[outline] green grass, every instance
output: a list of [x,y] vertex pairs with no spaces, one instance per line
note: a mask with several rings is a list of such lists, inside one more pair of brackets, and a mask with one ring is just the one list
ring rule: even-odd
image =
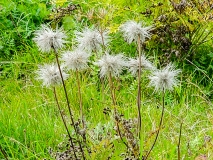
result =
[[[33,72],[26,72],[25,77],[21,79],[17,79],[17,72],[21,71],[22,63],[11,63],[13,69],[10,77],[0,81],[1,86],[0,117],[0,141],[2,146],[10,159],[37,159],[50,158],[48,151],[49,147],[57,150],[57,145],[64,140],[64,136],[66,132],[55,104],[54,97],[51,89],[42,88],[39,82],[35,80]],[[171,93],[167,92],[166,97],[166,110],[164,119],[163,128],[160,132],[160,137],[151,155],[152,159],[177,159],[177,147],[180,123],[183,122],[182,136],[181,141],[181,156],[187,159],[194,159],[197,155],[204,154],[208,154],[212,155],[211,151],[212,149],[210,144],[204,147],[204,136],[213,136],[212,129],[213,118],[212,113],[211,103],[206,97],[203,92],[204,88],[192,82],[193,74],[181,77],[181,84]],[[102,112],[105,107],[112,108],[109,93],[109,86],[105,80],[104,102],[100,89],[100,83],[97,75],[94,77],[95,71],[88,70],[81,77],[83,96],[84,111],[88,125],[88,131],[92,130],[100,122],[103,124],[114,120]],[[153,142],[154,137],[153,133],[158,126],[161,112],[161,98],[160,94],[153,92],[153,88],[147,87],[148,81],[145,77],[142,82],[142,119],[143,129],[142,134],[145,135],[145,149],[148,150]],[[131,118],[137,118],[136,96],[137,92],[137,83],[133,77],[124,75],[119,82],[115,83],[120,88],[116,92],[118,104],[118,111],[123,114],[126,119]],[[105,148],[91,142],[93,147],[98,147],[99,152],[94,153],[94,159],[107,159],[104,156],[112,153],[112,159],[119,159],[121,153],[125,151],[125,146],[119,140],[107,139],[114,144],[113,148]],[[71,78],[66,82],[72,109],[76,120],[79,114],[76,80],[73,73],[71,73]],[[57,91],[60,102],[64,109],[67,116],[68,116],[63,90],[61,86],[57,86]],[[35,70],[37,64],[33,63],[29,69],[31,71]],[[4,157],[0,153],[0,158]]]
[[[54,62],[54,54],[40,54],[35,45],[29,46],[23,43],[23,48],[19,49],[21,51],[14,51],[10,61],[4,61],[0,62],[0,144],[10,160],[22,160],[53,159],[49,153],[49,148],[51,148],[56,152],[59,148],[59,143],[67,141],[66,132],[56,105],[52,90],[41,86],[41,83],[35,79],[35,74],[38,64]],[[165,102],[165,114],[162,128],[156,145],[151,153],[150,158],[154,160],[177,159],[177,148],[179,136],[180,124],[183,123],[181,142],[181,157],[186,160],[192,160],[196,157],[203,154],[207,155],[209,159],[213,159],[213,144],[212,140],[205,142],[205,137],[213,137],[212,127],[213,125],[212,92],[211,75],[206,76],[206,72],[186,62],[183,64],[178,64],[183,71],[179,77],[181,84],[177,86],[173,92],[167,92]],[[90,68],[81,74],[81,87],[82,91],[84,112],[87,125],[87,139],[92,153],[86,155],[92,160],[105,160],[111,155],[112,160],[125,159],[121,155],[126,152],[125,146],[120,140],[115,138],[116,133],[112,125],[108,134],[104,129],[95,134],[94,129],[101,125],[114,123],[113,112],[108,111],[109,115],[103,112],[106,107],[113,111],[108,80],[104,80],[104,92],[102,92],[98,69],[91,65]],[[142,137],[144,141],[139,142],[145,146],[141,149],[142,153],[149,150],[154,140],[159,123],[162,106],[162,98],[160,93],[156,93],[153,88],[148,87],[149,81],[147,77],[149,73],[144,73],[142,80]],[[118,112],[122,114],[125,119],[133,119],[137,118],[137,105],[136,101],[137,93],[137,80],[126,71],[115,83],[116,85],[117,108]],[[139,20],[145,18],[145,21],[152,23],[150,19],[138,13],[147,7],[138,8],[138,5],[132,7],[129,11],[126,7],[131,3],[137,4],[136,0],[127,2],[118,0],[111,0],[115,5],[112,13],[106,18],[110,22],[109,27],[112,31],[116,30],[119,24],[127,19],[134,19]],[[74,73],[70,73],[70,77],[66,82],[68,94],[75,120],[80,117],[76,78]],[[126,56],[133,57],[137,52],[135,44],[127,45],[121,37],[120,33],[116,34],[112,33],[113,41],[112,39],[111,50],[116,53],[123,52]],[[74,20],[73,15],[66,19],[62,20],[67,30],[71,28],[70,35],[73,38],[74,29],[83,28],[86,24],[93,25],[84,17],[80,23]],[[62,86],[56,86],[59,102],[63,109],[67,122],[70,122],[64,94]],[[93,3],[96,10],[100,7],[105,5],[110,8],[108,4],[102,3],[92,0],[81,4],[82,8],[79,12],[84,16]],[[156,48],[152,51],[148,46],[146,55],[151,58],[152,62],[159,66],[159,57],[164,57],[158,53],[161,49]],[[199,49],[199,54],[205,55],[209,48],[205,50]],[[4,159],[3,155],[0,151],[0,159]],[[69,20],[73,22],[72,26],[69,26]],[[69,129],[73,132],[73,128],[69,124]],[[136,128],[137,124],[133,122],[133,127]],[[102,136],[102,140],[98,139],[98,136]],[[136,9],[134,14],[130,11]],[[132,133],[137,133],[134,128]],[[29,40],[29,44],[33,43]]]

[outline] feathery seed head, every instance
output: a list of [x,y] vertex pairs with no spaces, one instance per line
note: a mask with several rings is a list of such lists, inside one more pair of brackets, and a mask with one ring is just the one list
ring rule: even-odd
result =
[[40,51],[41,50],[43,52],[50,52],[53,47],[57,50],[58,49],[62,48],[66,42],[64,39],[67,38],[67,37],[64,32],[62,28],[61,28],[54,30],[45,25],[42,25],[40,30],[35,31],[35,37],[33,39],[37,45]]
[[65,66],[69,69],[74,70],[80,70],[78,71],[85,69],[87,66],[88,61],[89,63],[89,59],[90,55],[84,51],[79,49],[77,49],[73,51],[68,51],[63,53],[62,56],[61,60],[65,62]]
[[[104,31],[101,36],[100,32],[96,29],[92,29],[94,30],[87,28],[85,28],[82,32],[78,32],[74,33],[76,34],[76,40],[79,46],[77,47],[84,49],[84,50],[93,51],[97,51],[101,49],[101,45],[103,45],[103,43],[106,47],[109,42],[109,38],[108,31]],[[103,35],[103,39],[102,37]]]
[[[128,62],[129,71],[133,74],[131,75],[136,75],[139,69],[139,57],[136,59],[130,58]],[[144,68],[144,70],[154,70],[155,68],[150,61],[146,59],[145,55],[142,54],[141,57],[141,72]]]
[[160,90],[161,91],[169,90],[173,90],[173,89],[178,83],[177,77],[178,75],[181,71],[180,69],[175,70],[175,69],[174,65],[170,63],[166,67],[161,70],[157,70],[153,72],[151,76],[149,77],[150,81],[150,86],[154,86],[156,91]]
[[[60,83],[62,82],[59,70],[57,65],[55,64],[46,64],[42,66],[39,66],[39,68],[36,72],[37,75],[37,79],[43,81],[43,86],[49,87],[50,86],[55,86],[55,85]],[[68,77],[68,73],[67,75],[63,70],[63,68],[61,68],[62,72],[62,77],[63,75],[64,80]]]
[[142,27],[142,23],[141,22],[137,23],[137,22],[131,20],[126,22],[120,26],[120,31],[123,32],[123,36],[125,40],[129,43],[133,43],[131,42],[135,41],[137,42],[138,36],[140,36],[140,40],[143,44],[145,42],[146,38],[150,38],[151,36],[150,30],[151,31],[153,27],[151,26],[146,27]]
[[96,65],[100,67],[100,76],[102,77],[107,76],[110,72],[112,76],[115,77],[120,75],[124,67],[126,66],[126,62],[123,55],[122,54],[114,55],[109,55],[108,53],[104,55],[103,56],[101,59],[94,63]]

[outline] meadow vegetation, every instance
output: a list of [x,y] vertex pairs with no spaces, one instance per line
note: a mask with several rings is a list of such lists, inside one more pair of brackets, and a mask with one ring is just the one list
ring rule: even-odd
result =
[[[125,159],[189,159],[213,159],[213,118],[212,101],[213,95],[212,91],[213,51],[213,2],[206,0],[201,1],[197,0],[180,1],[176,0],[159,1],[153,0],[107,0],[103,2],[95,0],[70,1],[66,0],[1,0],[0,5],[0,154],[0,159],[76,159],[101,160],[110,159],[114,160]],[[134,21],[140,26],[146,27],[144,40],[140,39],[142,35],[138,34],[130,38],[123,35],[126,26],[125,22]],[[90,44],[82,40],[83,35],[88,35],[90,29],[100,34],[100,44]],[[158,76],[160,71],[165,72],[170,76],[169,87],[164,81],[159,85],[153,76]],[[55,36],[49,43],[40,41],[43,31],[50,33],[60,32],[60,37]],[[143,54],[152,67],[143,66],[144,59],[133,60]],[[57,67],[61,67],[62,72],[70,70],[63,74],[65,90]],[[50,68],[55,77],[51,79],[52,75],[46,76]],[[136,63],[136,68],[130,69],[130,62]],[[56,67],[44,65],[45,64],[60,64]],[[109,43],[104,43],[103,38],[108,39]],[[169,79],[163,73],[163,80]],[[75,50],[79,46],[85,50]],[[78,55],[70,59],[74,53]],[[63,41],[57,42],[58,38]],[[157,142],[153,145],[155,138]],[[142,70],[138,69],[142,65]]]

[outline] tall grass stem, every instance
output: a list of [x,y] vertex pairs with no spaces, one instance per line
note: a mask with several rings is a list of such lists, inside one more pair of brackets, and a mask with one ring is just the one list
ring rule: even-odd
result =
[[6,153],[1,146],[0,144],[0,150],[6,160],[8,160],[8,157]]

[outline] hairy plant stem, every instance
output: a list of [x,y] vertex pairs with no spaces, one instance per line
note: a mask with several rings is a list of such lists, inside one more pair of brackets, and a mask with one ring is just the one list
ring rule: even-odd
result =
[[[106,50],[106,48],[103,35],[103,31],[102,27],[100,27],[99,32],[101,36],[103,49],[104,53]],[[103,103],[104,101],[105,103],[105,98],[104,94],[105,96],[104,91],[104,79],[102,76],[101,81],[101,88],[102,92],[101,90],[102,94],[103,97],[102,98]],[[99,24],[99,26],[100,26],[100,25]]]
[[6,153],[1,146],[0,144],[0,150],[6,160],[8,160],[7,154]]
[[108,77],[109,81],[111,95],[112,103],[114,107],[114,116],[117,129],[117,132],[121,140],[126,146],[128,149],[129,147],[125,141],[124,141],[122,136],[121,133],[119,125],[119,122],[117,118],[117,114],[116,103],[116,99],[114,89],[114,85],[112,80],[112,76],[110,72]]
[[82,154],[83,159],[85,160],[84,152],[82,147],[81,145],[80,138],[79,138],[76,126],[75,126],[73,117],[70,105],[67,92],[64,80],[61,69],[58,57],[58,54],[55,48],[53,47],[55,54],[56,60],[60,75],[61,78],[64,91],[67,104],[68,110],[69,110],[70,118],[76,134],[78,143]]
[[141,128],[142,124],[141,115],[141,46],[140,35],[138,35],[138,39],[137,43],[138,47],[139,59],[139,63],[138,78],[138,89],[137,98],[138,114],[138,132],[139,138],[140,140]]
[[181,122],[179,133],[179,137],[178,146],[178,160],[181,160],[181,156],[180,153],[181,155],[180,148],[181,138],[182,130],[182,126],[183,122]]
[[159,135],[160,130],[162,126],[163,119],[165,106],[165,90],[163,90],[162,101],[162,111],[159,125],[155,139],[153,143],[153,144],[150,149],[146,155],[143,159],[143,160],[147,160],[148,158],[148,157],[153,149],[155,145]]
[[76,72],[76,76],[78,88],[79,103],[80,107],[80,114],[82,122],[83,128],[85,129],[84,117],[83,112],[83,106],[82,99],[81,88],[79,75],[79,71],[77,69]]
[[61,117],[67,132],[69,138],[71,143],[71,147],[72,146],[75,158],[77,160],[77,157],[75,152],[75,148],[73,142],[73,140],[69,132],[65,119],[64,119],[62,111],[59,104],[56,92],[56,88],[54,86],[53,89],[54,95],[56,102],[57,106],[60,113],[60,115]]

